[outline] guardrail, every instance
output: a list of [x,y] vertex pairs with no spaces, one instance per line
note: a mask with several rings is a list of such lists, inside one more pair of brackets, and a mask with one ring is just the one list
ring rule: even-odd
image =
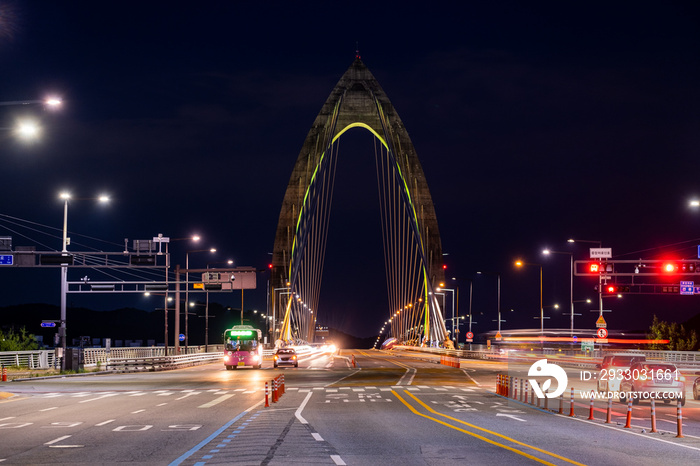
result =
[[223,352],[211,352],[207,353],[200,353],[172,356],[123,357],[121,358],[109,358],[106,363],[107,370],[118,371],[152,371],[172,369],[200,364],[204,364],[221,360],[223,356]]

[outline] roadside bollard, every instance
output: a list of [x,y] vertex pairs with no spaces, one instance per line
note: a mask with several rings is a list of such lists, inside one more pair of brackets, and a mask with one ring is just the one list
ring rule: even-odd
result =
[[522,378],[520,381],[520,400],[522,403],[523,395],[524,386],[523,382],[524,382]]
[[277,394],[277,386],[276,381],[274,378],[271,382],[272,386],[272,402],[275,403],[278,401]]
[[526,380],[525,383],[525,389],[524,396],[522,401],[525,403],[527,403],[530,389],[529,388],[529,381]]
[[652,395],[650,402],[651,400],[651,428],[650,432],[655,433],[657,432],[656,425],[656,420],[655,403],[655,399]]
[[684,437],[682,433],[682,410],[680,398],[677,402],[677,434],[676,438],[682,438]]
[[265,382],[265,407],[269,407],[269,383],[267,382]]
[[352,364],[353,368],[356,368],[356,363],[354,354],[352,354]]
[[595,398],[591,397],[590,402],[589,415],[588,420],[594,420],[594,399]]
[[2,367],[2,381],[5,382],[7,381],[7,370],[5,366],[3,364]]
[[631,428],[631,421],[632,405],[632,401],[630,397],[627,402],[627,410],[626,423],[624,427],[625,428]]
[[283,395],[286,391],[285,381],[284,374],[283,374],[279,377],[281,377],[281,389]]
[[606,419],[605,423],[612,423],[611,417],[612,409],[612,397],[608,397],[607,402]]
[[549,397],[547,396],[548,394],[548,389],[545,389],[544,394],[545,395],[544,402],[544,408],[547,412],[548,410],[548,403]]
[[535,404],[535,400],[534,402],[535,397],[535,393],[534,389],[531,389],[530,392],[530,404],[533,405]]
[[562,393],[559,398],[559,407],[558,414],[563,414],[563,393]]
[[517,400],[518,396],[517,398],[518,389],[517,387],[518,381],[517,377],[514,377],[513,392],[513,399]]
[[574,417],[574,389],[572,386],[571,391],[570,410],[569,416],[572,417]]

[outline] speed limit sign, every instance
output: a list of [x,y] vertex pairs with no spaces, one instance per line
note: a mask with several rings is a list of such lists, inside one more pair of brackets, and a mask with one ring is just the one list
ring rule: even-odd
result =
[[597,334],[598,338],[603,339],[607,338],[608,334],[608,332],[606,328],[600,328],[597,330]]

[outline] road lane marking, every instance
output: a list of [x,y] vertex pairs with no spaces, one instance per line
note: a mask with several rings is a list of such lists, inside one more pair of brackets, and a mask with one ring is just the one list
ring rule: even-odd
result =
[[79,403],[85,403],[94,401],[109,397],[115,396],[118,394],[116,393],[111,393],[107,394],[104,394],[95,398],[88,399],[80,401]]
[[[466,422],[438,412],[433,409],[424,403],[411,393],[407,391],[403,391],[409,396],[431,413],[444,417],[453,421],[481,431],[495,436],[524,447],[532,449],[539,452],[578,466],[584,466],[583,464],[562,456],[520,441],[499,433]],[[534,460],[540,463],[549,465],[553,464],[522,451],[515,448],[504,445],[472,432],[462,429],[426,415],[419,412],[399,396],[397,392],[392,392],[396,396],[415,414],[427,418],[456,430],[460,431],[490,443],[501,447]]]
[[198,408],[209,408],[218,404],[234,396],[233,394],[227,394],[219,397],[209,402],[202,405],[198,406]]
[[145,411],[145,409],[142,409],[138,410],[131,412],[131,414],[135,414],[140,413]]
[[330,455],[331,458],[335,464],[339,466],[346,465],[346,464],[339,455]]
[[111,420],[104,421],[95,425],[96,426],[103,426],[110,423],[115,421],[115,419],[111,419]]
[[56,409],[58,409],[58,407],[49,407],[51,408],[47,408],[39,410],[40,412],[44,412]]
[[66,439],[71,437],[71,435],[66,435],[57,438],[51,441],[45,443],[44,445],[51,445]]
[[473,378],[469,375],[466,369],[462,369],[463,373],[473,382],[478,386],[480,387],[482,385],[478,382]]
[[301,424],[308,424],[308,422],[301,415],[302,412],[307,403],[311,396],[312,396],[313,392],[309,392],[304,400],[299,407],[295,412],[295,417],[299,420]]
[[217,437],[224,431],[245,415],[262,404],[265,400],[260,400],[259,402],[242,412],[222,426],[198,444],[178,458],[169,464],[169,466],[177,466],[179,465],[188,458],[201,449]]
[[313,436],[316,441],[322,441],[324,440],[321,435],[315,432],[314,431],[311,435]]
[[196,395],[202,393],[200,392],[191,391],[178,398],[176,398],[176,400],[180,400],[190,396]]

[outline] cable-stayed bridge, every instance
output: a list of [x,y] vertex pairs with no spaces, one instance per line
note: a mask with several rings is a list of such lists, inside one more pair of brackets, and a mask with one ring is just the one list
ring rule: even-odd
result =
[[318,315],[324,311],[319,306],[329,221],[331,210],[340,139],[349,129],[360,128],[370,132],[374,137],[374,150],[381,219],[384,254],[388,300],[387,319],[391,324],[391,336],[407,344],[432,346],[444,344],[448,337],[439,303],[433,291],[444,278],[441,241],[434,206],[422,168],[408,133],[394,107],[373,75],[358,56],[335,86],[309,130],[290,177],[280,213],[273,252],[271,288],[272,307],[277,310],[276,341],[313,341]]

